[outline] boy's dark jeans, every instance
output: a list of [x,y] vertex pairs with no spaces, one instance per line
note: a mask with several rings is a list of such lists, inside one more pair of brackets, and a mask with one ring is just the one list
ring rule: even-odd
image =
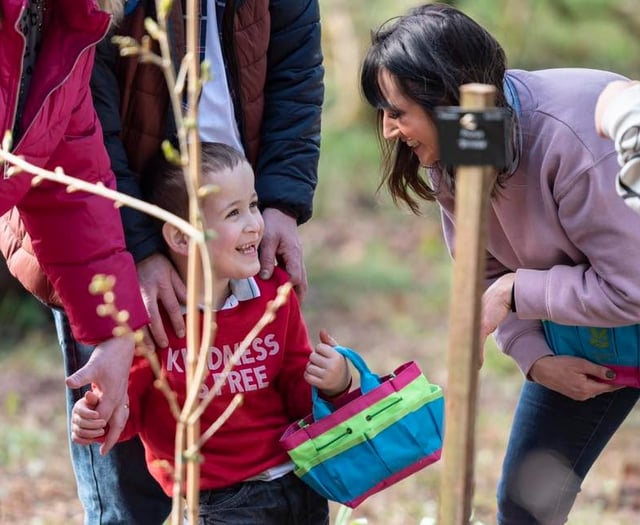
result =
[[252,481],[241,483],[225,489],[201,491],[198,525],[329,525],[328,501],[302,482],[293,472],[272,481]]

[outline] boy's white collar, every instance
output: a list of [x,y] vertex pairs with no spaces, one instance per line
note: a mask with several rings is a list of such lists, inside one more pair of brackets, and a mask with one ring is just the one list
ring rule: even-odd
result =
[[239,302],[256,298],[260,296],[260,290],[253,276],[245,279],[230,279],[230,288],[231,292],[220,310],[228,309],[237,306]]
[[[260,290],[254,277],[251,277],[243,279],[230,279],[229,288],[230,286],[230,294],[226,299],[222,307],[218,311],[229,309],[237,306],[240,302],[260,297]],[[181,309],[184,315],[186,312],[186,306],[184,304]],[[199,308],[204,311],[204,305],[200,302]]]

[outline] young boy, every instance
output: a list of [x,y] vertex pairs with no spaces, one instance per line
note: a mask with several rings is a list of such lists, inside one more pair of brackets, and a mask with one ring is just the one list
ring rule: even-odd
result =
[[[200,525],[257,523],[264,524],[328,524],[328,502],[298,479],[279,440],[288,425],[311,412],[310,384],[318,387],[325,396],[338,396],[349,388],[350,374],[346,361],[330,346],[336,343],[324,332],[320,335],[322,342],[312,350],[296,296],[291,292],[286,304],[277,310],[276,317],[254,340],[232,371],[221,392],[207,408],[201,419],[201,429],[206,429],[222,412],[236,393],[244,393],[243,403],[202,447]],[[210,389],[234,350],[261,316],[281,285],[287,281],[287,274],[278,268],[270,280],[259,279],[258,247],[262,237],[264,224],[259,210],[252,169],[240,153],[225,144],[202,143],[203,184],[214,184],[219,189],[204,199],[203,212],[207,227],[216,232],[210,243],[214,274],[214,300],[217,327],[214,343],[210,350],[207,375],[201,396]],[[153,385],[154,376],[146,359],[137,357],[132,368],[129,385],[130,417],[122,436],[125,440],[138,432],[144,444],[149,470],[169,495],[172,490],[172,474],[160,465],[164,461],[173,464],[176,422],[162,393]],[[149,171],[149,201],[183,218],[187,218],[188,200],[182,171],[163,160]],[[104,433],[105,421],[97,418],[95,393],[89,392],[72,410],[72,435],[75,442],[85,444],[98,440]],[[180,404],[185,400],[185,341],[173,335],[167,348],[158,351],[164,373]],[[162,231],[171,258],[182,278],[186,279],[189,238],[171,224],[163,223]]]

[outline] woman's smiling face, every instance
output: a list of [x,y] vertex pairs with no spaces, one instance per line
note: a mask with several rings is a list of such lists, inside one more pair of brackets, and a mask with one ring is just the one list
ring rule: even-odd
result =
[[422,166],[433,166],[439,159],[439,147],[437,129],[433,120],[419,104],[407,97],[401,92],[393,75],[386,70],[382,70],[380,74],[379,83],[382,92],[389,106],[382,109],[383,113],[382,128],[383,135],[386,140],[400,140],[410,147],[418,158]]

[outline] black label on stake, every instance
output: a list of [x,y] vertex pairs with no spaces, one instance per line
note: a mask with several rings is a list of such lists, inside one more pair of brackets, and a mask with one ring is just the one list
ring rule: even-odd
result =
[[438,132],[441,162],[446,165],[470,165],[483,166],[487,165],[502,169],[506,168],[511,159],[509,153],[511,141],[511,124],[510,111],[506,108],[489,108],[479,111],[469,111],[456,106],[436,108],[436,124]]

